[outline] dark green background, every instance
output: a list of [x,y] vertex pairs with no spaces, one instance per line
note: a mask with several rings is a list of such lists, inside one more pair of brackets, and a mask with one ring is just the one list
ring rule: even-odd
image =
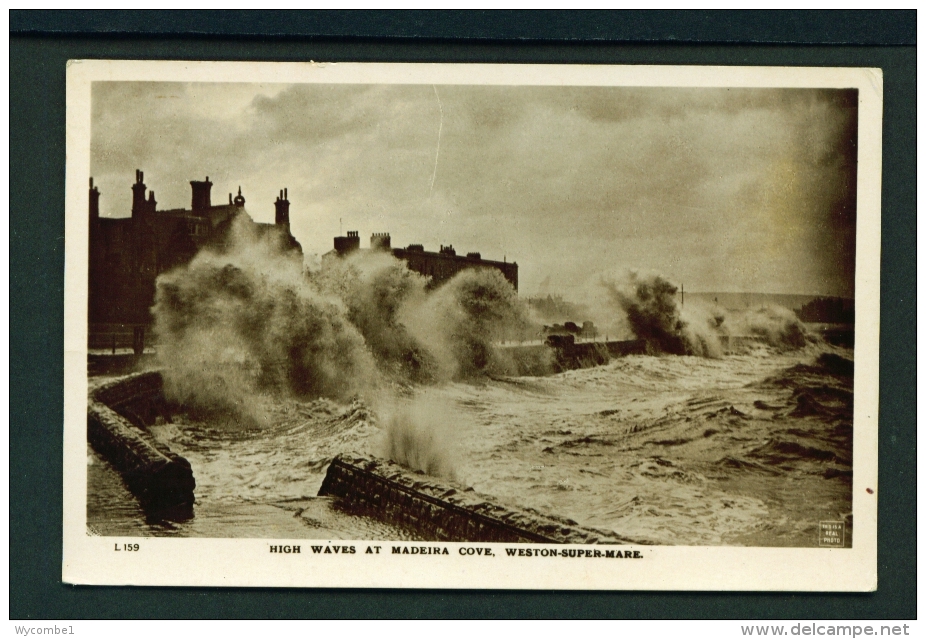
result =
[[[271,617],[462,617],[775,618],[916,618],[916,602],[916,334],[916,112],[915,12],[759,12],[497,13],[267,12],[11,12],[10,22],[10,617],[15,618]],[[61,584],[64,213],[65,143],[65,62],[72,58],[587,63],[848,66],[881,67],[884,71],[884,121],[878,551],[879,591],[872,594],[677,593],[223,589],[76,587]],[[703,570],[722,571],[723,565],[704,565]]]

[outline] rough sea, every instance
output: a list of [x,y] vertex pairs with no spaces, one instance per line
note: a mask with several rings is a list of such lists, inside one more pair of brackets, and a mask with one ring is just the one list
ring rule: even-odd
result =
[[[790,352],[754,343],[747,352],[717,358],[669,355],[633,355],[600,366],[541,377],[499,377],[402,390],[410,402],[420,392],[442,406],[430,425],[442,434],[430,446],[445,446],[454,481],[505,504],[552,513],[644,543],[678,545],[818,546],[819,521],[847,520],[847,545],[851,544],[853,400],[853,355],[850,349],[815,343]],[[269,418],[264,427],[248,428],[177,415],[152,427],[153,434],[191,462],[197,483],[194,516],[182,522],[147,518],[114,469],[88,448],[88,527],[92,533],[105,535],[355,539],[414,539],[415,535],[374,520],[342,513],[327,498],[315,498],[330,460],[341,451],[383,456],[387,443],[384,421],[363,401],[268,399],[263,407]]]

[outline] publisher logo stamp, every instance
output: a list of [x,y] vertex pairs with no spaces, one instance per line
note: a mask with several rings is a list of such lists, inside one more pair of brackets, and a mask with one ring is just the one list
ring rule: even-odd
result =
[[819,545],[823,547],[845,547],[845,523],[841,521],[821,521],[819,525]]

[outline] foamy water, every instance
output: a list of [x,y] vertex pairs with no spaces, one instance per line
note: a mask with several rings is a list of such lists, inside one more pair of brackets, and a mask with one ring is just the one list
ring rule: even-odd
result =
[[[722,358],[631,356],[605,366],[538,378],[512,378],[448,384],[427,389],[430,402],[450,407],[437,413],[443,438],[453,443],[454,474],[458,480],[503,503],[554,513],[640,541],[660,544],[816,546],[819,521],[846,519],[851,513],[851,352],[826,346],[827,359],[819,360],[823,347],[813,346],[785,354],[761,347],[747,354]],[[342,450],[378,455],[386,450],[381,420],[364,404],[289,400],[265,404],[269,427],[250,429],[177,417],[173,423],[154,426],[155,434],[191,462],[197,482],[195,516],[186,522],[148,522],[115,476],[96,456],[91,454],[89,524],[102,534],[340,538],[407,538],[412,535],[372,521],[341,514],[326,500],[314,499],[330,459]]]
[[793,415],[798,404],[792,388],[763,380],[778,380],[785,369],[816,360],[816,350],[792,355],[771,354],[763,349],[752,354],[716,360],[690,357],[627,357],[604,367],[575,371],[528,382],[499,383],[483,389],[458,384],[446,390],[475,416],[475,427],[461,434],[468,455],[461,474],[478,490],[508,501],[568,516],[586,525],[610,529],[629,538],[665,544],[719,544],[816,545],[819,520],[846,518],[851,509],[851,408],[831,414]]

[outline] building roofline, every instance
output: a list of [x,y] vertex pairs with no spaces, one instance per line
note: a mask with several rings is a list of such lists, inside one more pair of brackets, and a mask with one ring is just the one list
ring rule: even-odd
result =
[[[506,265],[517,265],[517,262],[511,262],[469,257],[464,254],[460,254],[452,255],[438,252],[422,250],[411,250],[401,247],[394,247],[390,250],[394,253],[399,252],[411,255],[422,255],[431,258],[437,258],[455,261],[464,261],[476,264],[488,264],[505,266]],[[369,249],[359,249],[362,250],[371,250]]]

